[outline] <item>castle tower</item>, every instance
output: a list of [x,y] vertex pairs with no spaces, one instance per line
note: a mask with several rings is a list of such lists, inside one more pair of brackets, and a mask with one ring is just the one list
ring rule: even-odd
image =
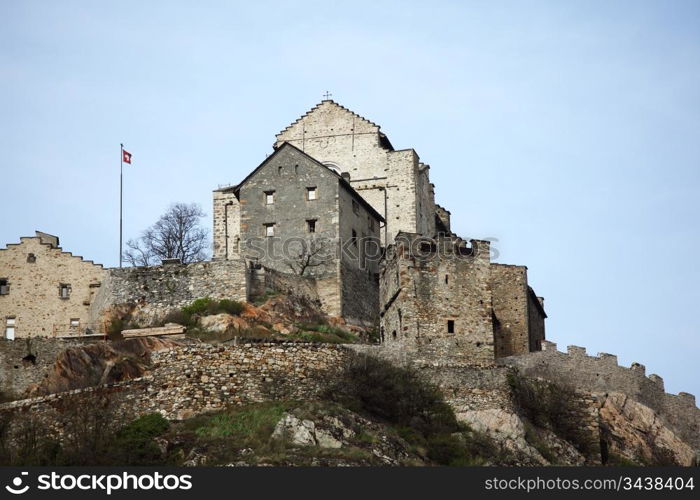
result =
[[287,141],[314,158],[341,173],[349,175],[352,187],[361,194],[386,221],[386,225],[380,232],[383,244],[391,243],[400,231],[432,236],[436,233],[436,210],[433,187],[429,179],[429,166],[422,163],[414,149],[395,150],[387,136],[380,130],[380,126],[330,100],[324,100],[279,133],[276,137],[275,148]]

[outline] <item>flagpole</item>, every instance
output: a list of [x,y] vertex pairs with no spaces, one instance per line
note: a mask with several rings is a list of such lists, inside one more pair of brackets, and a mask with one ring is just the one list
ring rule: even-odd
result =
[[120,152],[120,215],[119,232],[120,230],[119,239],[119,267],[122,268],[122,238],[123,216],[122,206],[123,204],[123,161],[124,153],[123,144],[120,144],[121,151]]

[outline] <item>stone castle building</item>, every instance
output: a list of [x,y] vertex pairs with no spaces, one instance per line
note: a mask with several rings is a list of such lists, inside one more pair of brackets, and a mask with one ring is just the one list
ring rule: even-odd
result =
[[91,328],[90,315],[90,306],[108,272],[100,265],[63,251],[59,245],[58,237],[37,231],[35,237],[21,237],[20,243],[10,244],[4,249],[0,249],[0,319],[2,323],[3,338],[11,339],[35,336],[67,336],[80,334]]
[[540,302],[527,284],[526,270],[525,266],[506,266],[490,262],[490,242],[473,240],[468,243],[458,238],[450,237],[426,238],[416,234],[399,233],[393,245],[389,247],[380,278],[381,334],[383,345],[419,360],[436,360],[480,366],[492,365],[495,359],[540,350],[545,337],[544,322],[546,315]]
[[219,250],[217,259],[244,259],[255,267],[261,266],[278,271],[313,277],[323,285],[322,301],[326,313],[357,323],[376,323],[378,306],[378,276],[381,247],[379,242],[380,226],[384,224],[384,218],[352,187],[347,178],[288,143],[283,143],[238,185],[214,192],[214,221],[215,247]]
[[[379,327],[384,345],[420,357],[434,357],[478,365],[488,364],[501,357],[540,350],[546,314],[527,281],[526,267],[491,263],[488,241],[464,242],[450,230],[450,212],[435,203],[434,186],[430,183],[429,170],[413,149],[396,150],[379,126],[330,100],[326,99],[277,134],[272,153],[235,186],[218,189],[213,192],[213,258],[210,265],[169,264],[134,270],[108,270],[65,253],[46,235],[23,239],[21,244],[0,252],[0,276],[9,295],[0,297],[0,317],[11,323],[11,333],[17,336],[54,336],[87,329],[86,323],[97,323],[102,310],[124,303],[137,304],[151,319],[200,296],[247,298],[267,288],[284,285],[284,290],[306,295],[319,303],[324,312],[353,324]],[[34,298],[47,297],[49,307],[40,314],[31,308],[45,308]],[[34,253],[42,264],[30,263],[25,254]]]
[[[491,264],[487,242],[478,242],[470,249],[450,230],[450,212],[436,204],[434,187],[430,182],[428,168],[413,149],[396,150],[379,126],[330,100],[324,100],[275,136],[274,153],[238,185],[213,191],[214,259],[244,259],[281,271],[289,271],[289,256],[280,250],[291,240],[308,237],[309,224],[335,242],[333,247],[341,250],[340,258],[327,257],[324,264],[308,271],[320,280],[332,277],[332,285],[322,294],[325,312],[353,322],[375,323],[378,309],[383,342],[415,354],[484,364],[504,356],[539,350],[544,336],[544,308],[528,284],[526,267]],[[348,247],[347,242],[374,240],[377,230],[386,253],[378,280],[376,259],[365,265],[363,254],[349,258],[342,250]],[[426,244],[448,250],[433,255],[439,259],[426,266],[411,248],[421,237],[434,240]],[[340,193],[353,200],[353,212]],[[316,188],[330,178],[333,186]]]

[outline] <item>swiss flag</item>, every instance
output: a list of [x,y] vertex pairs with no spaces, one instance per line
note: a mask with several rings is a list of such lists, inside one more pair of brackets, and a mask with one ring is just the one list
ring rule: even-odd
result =
[[123,162],[126,163],[131,164],[131,162],[132,154],[126,151],[127,150],[122,150],[123,156]]

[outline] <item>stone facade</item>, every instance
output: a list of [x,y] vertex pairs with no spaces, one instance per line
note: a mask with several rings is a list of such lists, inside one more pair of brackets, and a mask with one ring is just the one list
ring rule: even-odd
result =
[[221,410],[230,405],[276,400],[315,400],[332,381],[350,352],[343,347],[334,345],[290,343],[254,343],[226,347],[203,344],[192,346],[181,346],[164,351],[152,353],[152,370],[146,376],[117,384],[64,392],[42,397],[21,400],[0,405],[0,418],[9,415],[19,416],[10,423],[18,425],[30,417],[44,421],[46,431],[58,437],[73,424],[74,416],[66,410],[83,401],[94,405],[96,395],[110,400],[110,409],[121,423],[145,414],[158,412],[169,419],[182,419],[206,412]]
[[69,339],[57,339],[42,337],[26,337],[14,341],[0,340],[0,389],[6,397],[13,397],[22,395],[31,386],[40,383],[47,375],[52,368],[59,354],[65,349],[82,344],[81,341]]
[[138,306],[141,321],[147,323],[160,318],[173,309],[188,305],[196,299],[206,297],[217,299],[229,299],[245,302],[248,297],[248,282],[246,265],[241,259],[235,260],[204,262],[184,264],[175,263],[149,267],[114,268],[109,270],[91,308],[90,314],[94,323],[99,325],[102,314],[113,306],[125,304]]
[[426,359],[459,361],[466,364],[485,366],[494,363],[494,342],[489,281],[489,242],[472,240],[470,247],[450,239],[431,240],[401,232],[387,254],[386,264],[381,275],[381,333],[384,344],[391,349],[403,349],[419,360]]
[[544,310],[527,283],[526,267],[520,266],[506,266],[490,263],[490,242],[472,240],[469,247],[463,240],[453,237],[426,238],[416,234],[399,233],[393,246],[389,247],[384,267],[380,275],[381,333],[383,343],[390,349],[402,349],[418,360],[451,360],[477,366],[492,365],[497,357],[539,350],[544,336]]
[[340,172],[349,174],[351,185],[388,221],[381,234],[383,244],[391,242],[399,231],[411,232],[431,236],[435,233],[435,214],[434,189],[429,179],[429,167],[421,162],[416,152],[411,149],[395,150],[386,135],[381,131],[379,126],[330,100],[324,100],[277,135],[275,148],[286,142],[292,144],[306,153]]
[[10,244],[4,249],[0,249],[0,285],[2,289],[0,296],[0,318],[4,338],[52,337],[83,334],[86,330],[95,328],[90,321],[90,307],[107,272],[102,266],[62,250],[59,246],[57,237],[38,232],[35,237],[22,237],[19,244]]
[[494,319],[494,327],[497,349],[496,356],[501,357],[541,350],[541,343],[544,339],[544,321],[546,315],[539,299],[528,285],[527,274],[527,268],[523,266],[507,265],[493,263],[490,269]]
[[322,304],[325,312],[332,316],[341,316],[350,323],[373,324],[377,321],[378,269],[381,252],[379,233],[383,219],[350,185],[341,175],[289,144],[283,144],[236,187],[217,191],[214,196],[214,211],[215,255],[216,259],[243,259],[255,266],[314,278],[323,284]]

